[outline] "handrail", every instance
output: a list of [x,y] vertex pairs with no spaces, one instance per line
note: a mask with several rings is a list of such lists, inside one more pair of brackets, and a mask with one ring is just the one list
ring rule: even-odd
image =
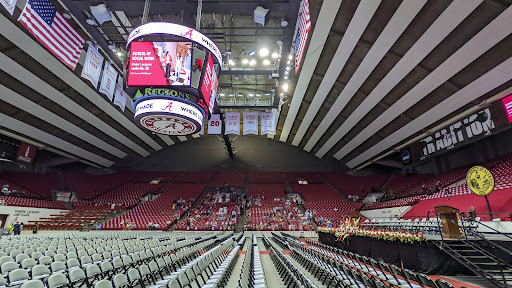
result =
[[[507,253],[512,256],[512,252],[505,248],[500,245],[488,240],[477,232],[471,230],[473,229],[467,229],[468,226],[462,225],[462,229],[464,233],[465,240],[458,237],[447,231],[442,230],[442,226],[441,221],[438,221],[441,231],[446,232],[454,237],[459,239],[464,242],[468,245],[477,250],[484,255],[492,259],[497,261],[497,263],[500,268],[501,276],[505,284],[507,285],[503,267],[504,266],[509,269],[512,269],[512,265],[511,265],[502,259],[492,254],[478,246],[468,241],[468,232],[473,235],[477,235],[480,239],[491,245],[493,248],[497,248]],[[450,219],[446,218],[434,211],[430,210],[429,213],[431,212],[435,214],[439,219],[443,219],[457,225],[460,230],[461,226],[459,224]],[[475,265],[476,268],[481,271],[485,274],[488,274],[479,267]],[[445,242],[443,233],[441,233],[441,239],[443,243]],[[461,255],[454,250],[457,254]],[[461,218],[461,222],[464,220]],[[479,221],[474,221],[479,223]]]

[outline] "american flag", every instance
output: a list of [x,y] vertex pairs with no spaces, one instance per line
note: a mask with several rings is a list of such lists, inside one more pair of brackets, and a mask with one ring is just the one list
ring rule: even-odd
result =
[[308,35],[311,29],[311,24],[309,10],[309,4],[308,0],[304,0],[303,6],[299,20],[299,25],[295,39],[295,73],[297,73],[300,67],[300,65],[303,54],[305,48]]
[[66,20],[56,9],[50,1],[46,0],[28,0],[28,1],[18,20],[22,25],[26,27],[33,36],[37,38],[40,43],[68,67],[74,70],[78,62],[85,40]]

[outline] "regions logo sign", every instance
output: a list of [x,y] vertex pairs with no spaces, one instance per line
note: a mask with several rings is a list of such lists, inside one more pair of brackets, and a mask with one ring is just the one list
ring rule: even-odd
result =
[[147,100],[141,101],[136,105],[135,118],[136,122],[144,128],[157,133],[176,136],[194,134],[201,130],[205,113],[196,104],[182,102],[178,99],[173,100],[169,99],[149,99]]

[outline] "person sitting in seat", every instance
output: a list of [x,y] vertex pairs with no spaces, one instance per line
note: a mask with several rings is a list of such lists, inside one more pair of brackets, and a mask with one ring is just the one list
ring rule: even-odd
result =
[[476,217],[476,211],[474,206],[472,206],[468,208],[468,218],[472,221],[474,221]]

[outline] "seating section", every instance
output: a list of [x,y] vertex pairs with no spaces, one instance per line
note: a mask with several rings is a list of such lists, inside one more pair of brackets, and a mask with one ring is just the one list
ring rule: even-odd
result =
[[387,201],[379,202],[375,202],[366,207],[364,210],[380,209],[387,208],[404,206],[413,205],[420,201],[421,196],[413,196],[411,197],[401,198]]
[[212,171],[186,171],[184,172],[183,172],[175,178],[174,177],[173,183],[209,183],[216,172]]
[[[238,217],[239,213],[236,200],[233,203],[232,201],[221,203],[215,198],[213,194],[209,193],[204,197],[202,202],[195,208],[189,216],[183,219],[179,224],[175,226],[175,230],[190,230],[194,231],[197,230],[201,231],[202,230],[225,231],[234,230]],[[233,210],[237,213],[233,218],[232,216]]]
[[313,230],[313,228],[298,209],[295,203],[286,200],[285,188],[284,184],[250,184],[248,190],[248,199],[252,203],[247,210],[244,226],[245,230],[262,230],[266,231],[291,230]]
[[24,229],[30,229],[37,223],[39,225],[39,229],[46,230],[53,230],[58,229],[62,230],[71,229],[81,229],[85,225],[90,225],[94,222],[95,223],[104,218],[120,210],[112,210],[105,206],[82,206],[71,210],[63,211],[59,214],[50,215],[50,217],[45,217],[41,218],[37,221],[30,221],[24,225]]
[[321,184],[325,183],[321,176],[317,173],[311,172],[287,172],[285,173],[284,173],[289,184],[298,184],[298,181],[302,179],[303,180],[304,180],[309,184]]
[[10,206],[33,207],[36,208],[63,209],[67,209],[64,202],[56,201],[52,201],[42,200],[27,198],[16,197],[6,196],[0,196],[0,199],[5,205]]
[[[4,179],[0,177],[0,189],[2,189],[5,185],[9,192],[10,191],[9,195],[23,197],[40,197],[40,195],[35,193],[20,186],[14,183]],[[13,191],[15,190],[16,192]]]
[[326,221],[331,221],[334,226],[338,225],[343,218],[352,212],[359,211],[364,204],[361,202],[349,202],[326,184],[313,184],[303,185],[296,184],[291,185],[294,192],[301,194],[304,200],[303,204],[304,208],[309,210],[313,214],[315,222],[319,223]]
[[[160,229],[167,229],[168,226],[173,224],[187,211],[194,200],[198,198],[205,188],[207,184],[169,184],[163,191],[159,197],[154,200],[147,201],[137,206],[128,212],[104,223],[102,229],[113,229],[118,230],[125,229],[131,224],[134,230],[147,230],[150,222],[159,225]],[[174,209],[173,204],[174,200],[183,202],[179,209]]]
[[273,184],[284,183],[282,173],[278,172],[250,172],[249,175],[249,183],[264,184]]
[[232,171],[228,172],[217,172],[214,177],[215,177],[211,185],[211,187],[221,187],[225,185],[229,186],[230,187],[243,187],[244,184],[245,172],[237,171]]
[[47,198],[51,198],[52,194],[52,190],[59,190],[59,177],[57,172],[49,172],[44,174],[38,173],[21,172],[11,171],[3,171],[0,175],[3,178],[21,187],[18,191],[23,191],[21,190],[29,191],[34,194]]
[[380,188],[388,178],[388,175],[384,174],[379,174],[367,176],[353,176],[348,174],[342,173],[319,173],[327,182],[338,190],[342,194],[346,196],[351,195],[357,195],[361,199],[365,197],[367,193],[371,191],[372,187],[377,190],[380,190]]
[[105,193],[131,181],[136,173],[137,172],[119,172],[107,175],[93,175],[86,173],[69,172],[65,174],[65,178],[67,186],[67,190],[76,192],[81,200],[91,200]]
[[150,193],[156,192],[163,187],[163,184],[137,183],[129,183],[121,186],[111,191],[101,195],[94,200],[94,203],[101,204],[109,204],[124,205],[130,207],[138,204],[139,200],[140,199]]
[[173,171],[137,171],[132,182],[137,183],[148,183],[156,179],[160,179],[158,183],[168,183],[180,173],[181,172]]

